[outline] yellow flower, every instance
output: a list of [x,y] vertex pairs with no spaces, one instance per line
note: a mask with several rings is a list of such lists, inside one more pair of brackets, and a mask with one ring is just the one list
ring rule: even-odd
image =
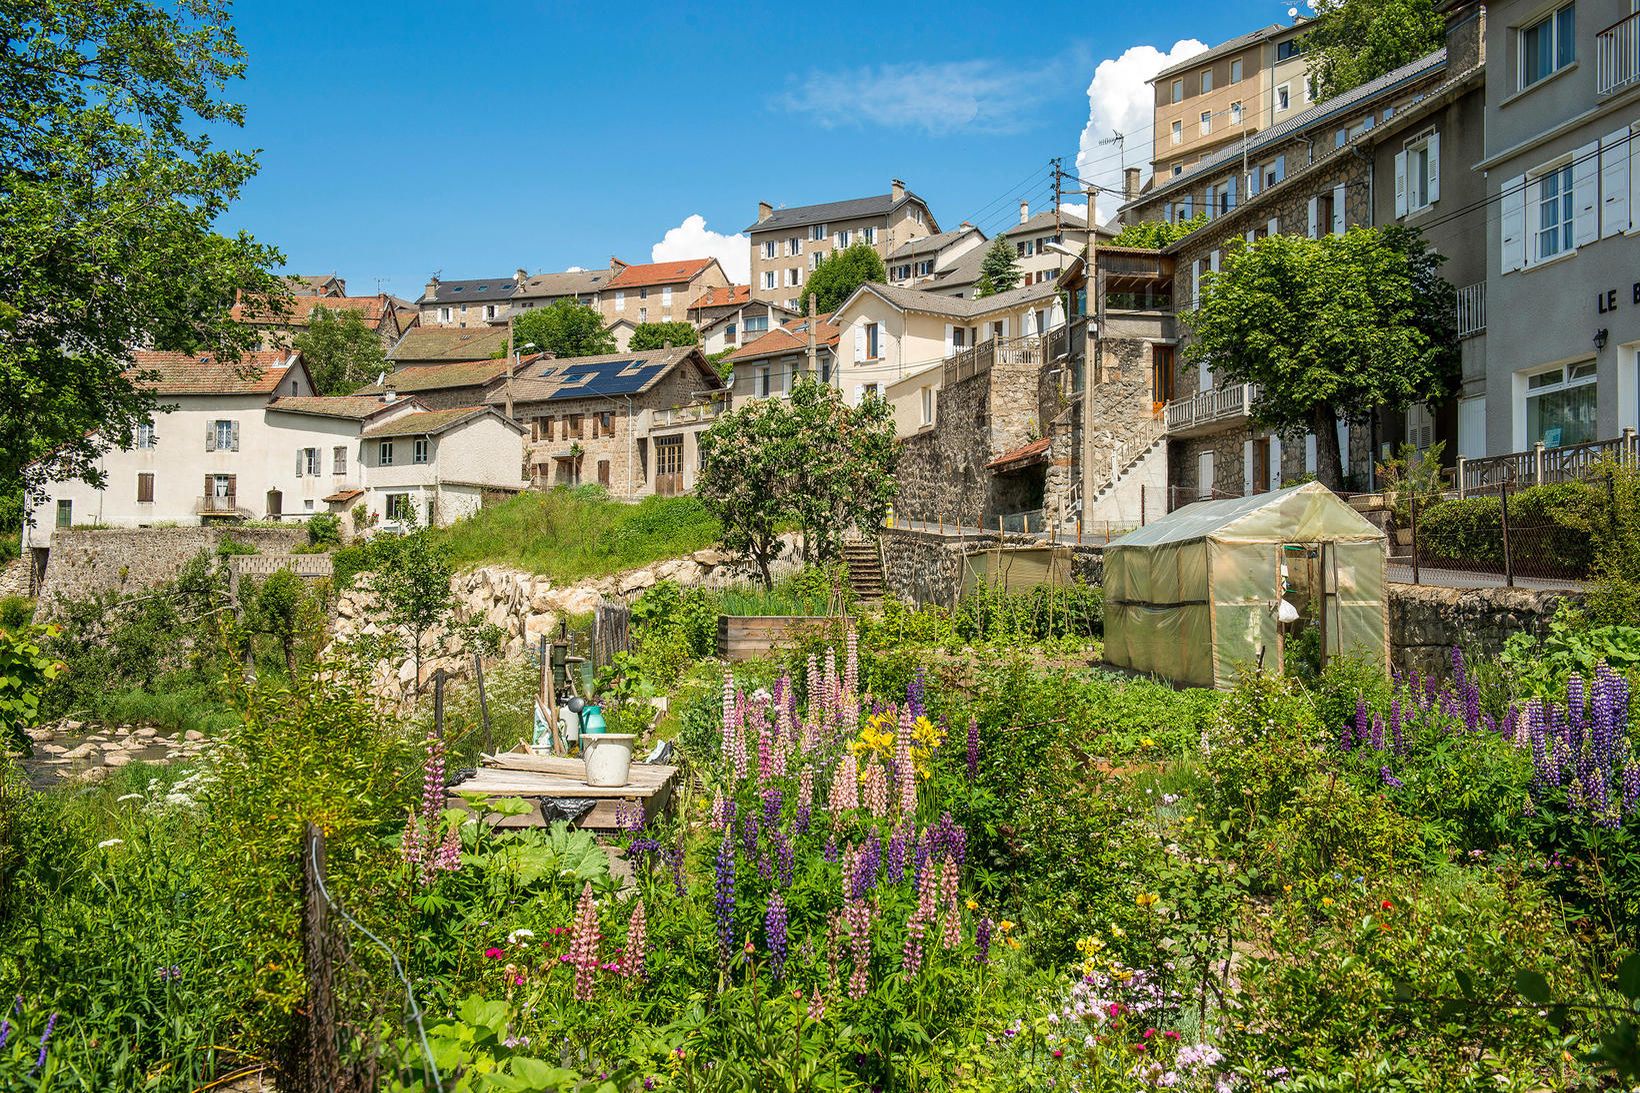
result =
[[1141,746],[1147,748],[1156,746],[1153,738],[1146,736],[1141,739]]
[[977,910],[978,904],[976,900],[972,898],[966,899],[966,906],[970,911]]
[[997,924],[998,930],[1005,934],[1009,933],[1014,929],[1016,924],[1010,920],[1004,919]]
[[1111,925],[1111,934],[1118,939],[1125,938],[1125,932],[1119,926]]
[[1324,897],[1322,901],[1323,906],[1328,907],[1333,906],[1334,902],[1332,898],[1328,897]]
[[1292,884],[1285,884],[1283,888],[1284,893],[1291,893],[1292,889]]
[[1142,892],[1136,896],[1135,902],[1138,906],[1146,908],[1153,907],[1159,900],[1159,895],[1154,893]]

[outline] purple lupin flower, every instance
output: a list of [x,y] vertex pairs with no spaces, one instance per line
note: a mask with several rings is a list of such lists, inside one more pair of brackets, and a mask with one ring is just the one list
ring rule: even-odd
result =
[[919,665],[907,687],[907,705],[910,716],[913,720],[925,714],[925,669]]
[[764,931],[765,943],[770,955],[769,965],[773,979],[777,982],[781,982],[788,949],[788,916],[785,904],[779,890],[770,895],[764,920]]
[[1631,759],[1623,770],[1622,781],[1622,789],[1621,810],[1624,815],[1631,815],[1640,811],[1640,764]]
[[966,759],[968,777],[971,782],[977,778],[979,759],[979,727],[976,717],[971,716],[967,734]]
[[835,863],[839,860],[840,854],[840,848],[834,835],[828,838],[823,850],[823,859],[830,863]]
[[1394,775],[1388,766],[1382,766],[1380,769],[1380,776],[1383,784],[1391,788],[1404,788],[1404,783]]
[[1391,702],[1390,730],[1393,752],[1398,755],[1405,755],[1405,748],[1403,733],[1402,711],[1400,695],[1396,695]]
[[848,893],[850,899],[861,899],[875,886],[881,866],[882,848],[880,839],[876,831],[872,830],[863,844],[859,847],[854,869],[851,875]]
[[1376,751],[1382,751],[1384,747],[1384,723],[1382,717],[1375,713],[1372,718],[1370,746]]
[[9,1038],[11,1030],[11,1023],[9,1018],[0,1021],[0,1050],[3,1050]]
[[49,1016],[48,1021],[39,1043],[39,1052],[35,1064],[30,1071],[31,1075],[42,1069],[46,1061],[48,1053],[48,1042],[53,1034],[59,1015],[56,1011]]
[[718,933],[720,969],[726,969],[733,954],[734,934],[733,918],[735,906],[735,856],[733,840],[731,834],[726,834],[720,845],[715,865],[714,909]]
[[989,952],[992,938],[993,922],[987,917],[981,917],[975,927],[976,960],[981,966],[989,963]]
[[1354,744],[1367,744],[1370,740],[1370,724],[1369,713],[1363,697],[1358,696],[1354,727]]
[[885,875],[888,883],[898,883],[904,878],[910,840],[914,838],[914,825],[909,821],[902,821],[895,827],[887,848]]
[[681,845],[666,850],[666,857],[672,875],[676,897],[681,899],[687,897],[688,889],[684,871],[684,853]]
[[763,824],[765,828],[773,828],[778,826],[783,804],[783,794],[780,789],[771,787],[764,790],[762,794],[763,812]]

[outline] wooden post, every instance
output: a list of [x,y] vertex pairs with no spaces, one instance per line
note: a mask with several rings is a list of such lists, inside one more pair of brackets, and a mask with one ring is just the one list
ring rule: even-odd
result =
[[304,908],[303,935],[303,970],[307,985],[306,1012],[302,1023],[303,1055],[300,1065],[304,1088],[331,1089],[340,1087],[342,1075],[336,1036],[332,963],[329,942],[328,907],[322,888],[325,865],[325,842],[321,830],[311,821],[304,825],[301,850]]
[[473,656],[475,669],[475,675],[480,708],[483,739],[482,749],[485,754],[493,754],[493,742],[491,728],[491,721],[488,711],[484,675],[481,656],[475,652]]
[[1415,493],[1410,499],[1410,547],[1411,551],[1413,583],[1416,585],[1420,583],[1417,526],[1417,497]]
[[1140,491],[1140,513],[1141,519],[1140,521],[1141,527],[1145,526],[1146,520],[1146,485],[1141,482]]
[[434,733],[441,741],[444,736],[444,693],[445,673],[442,667],[434,672]]

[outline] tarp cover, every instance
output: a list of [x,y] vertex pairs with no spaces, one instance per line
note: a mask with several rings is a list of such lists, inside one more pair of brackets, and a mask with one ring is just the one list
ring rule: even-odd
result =
[[1345,652],[1387,662],[1384,534],[1323,485],[1310,483],[1246,497],[1188,505],[1111,543],[1104,554],[1106,660],[1115,665],[1195,686],[1231,686],[1242,671],[1263,661],[1265,667],[1279,669],[1277,609],[1280,603],[1283,545],[1321,546],[1328,614],[1327,645],[1330,654]]

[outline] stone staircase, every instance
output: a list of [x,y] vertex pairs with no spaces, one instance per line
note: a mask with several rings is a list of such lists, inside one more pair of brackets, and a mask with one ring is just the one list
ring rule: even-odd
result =
[[862,603],[874,603],[880,601],[885,593],[884,574],[878,545],[875,540],[854,539],[845,541],[843,545],[843,559],[847,567],[849,586],[856,600]]

